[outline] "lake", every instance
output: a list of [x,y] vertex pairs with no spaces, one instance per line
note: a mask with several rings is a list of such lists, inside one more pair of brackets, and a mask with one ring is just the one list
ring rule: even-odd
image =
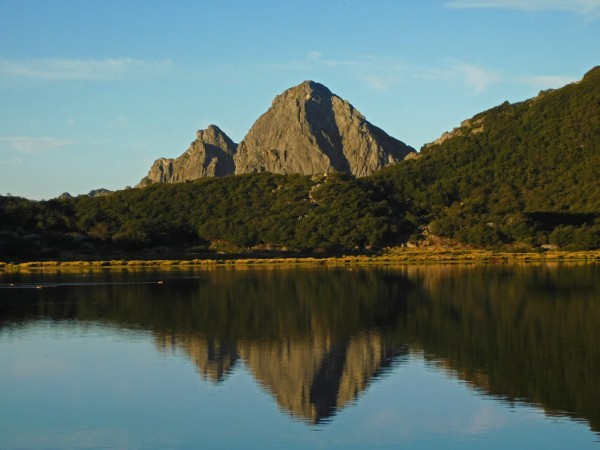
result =
[[181,270],[111,270],[76,273],[0,273],[0,449],[45,449],[340,448],[480,449],[491,448],[530,449],[600,449],[600,264],[459,265],[446,264],[369,268],[224,268]]

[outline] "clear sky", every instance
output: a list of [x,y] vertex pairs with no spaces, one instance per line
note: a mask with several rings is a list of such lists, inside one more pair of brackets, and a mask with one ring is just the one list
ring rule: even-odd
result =
[[195,131],[214,123],[239,143],[257,118],[267,110],[276,95],[308,78],[323,83],[333,92],[352,103],[372,123],[417,149],[475,114],[507,100],[514,103],[534,96],[542,89],[555,88],[581,78],[585,72],[600,63],[600,0],[222,0],[216,1],[137,0],[0,0],[0,193],[36,199],[50,199],[66,191],[76,195],[101,187],[114,190],[137,184],[157,157],[178,157],[195,138]]

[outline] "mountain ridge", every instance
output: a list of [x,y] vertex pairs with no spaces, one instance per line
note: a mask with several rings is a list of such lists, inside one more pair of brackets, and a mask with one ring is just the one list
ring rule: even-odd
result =
[[413,214],[428,218],[414,223],[423,231],[456,239],[462,242],[488,246],[510,241],[536,245],[577,246],[588,248],[599,246],[600,186],[597,175],[600,171],[600,66],[587,72],[581,80],[557,89],[542,92],[536,97],[513,104],[506,102],[475,115],[433,143],[423,147],[418,158],[408,163],[382,169],[373,176],[373,181],[383,189],[387,190]]
[[158,182],[172,183],[177,182],[189,181],[206,177],[216,177],[229,175],[234,172],[234,166],[233,157],[238,146],[216,125],[210,125],[204,130],[197,130],[196,135],[196,140],[191,143],[189,148],[180,156],[175,158],[160,158],[155,161],[149,171],[148,175],[141,180],[136,187],[141,187]]
[[3,258],[30,259],[77,254],[86,259],[108,254],[141,254],[151,257],[159,252],[191,252],[189,256],[265,251],[334,253],[339,252],[369,253],[400,245],[425,246],[430,242],[448,242],[482,247],[540,251],[552,248],[568,250],[599,250],[600,244],[600,67],[590,70],[580,81],[516,104],[503,103],[473,116],[440,142],[422,149],[418,157],[382,168],[371,175],[359,178],[343,173],[308,175],[261,172],[216,178],[208,177],[185,183],[154,183],[142,189],[126,189],[98,197],[82,196],[38,202],[0,195],[0,254]]
[[322,84],[307,80],[276,96],[270,108],[258,118],[238,146],[226,134],[215,125],[210,125],[207,130],[197,131],[197,138],[183,154],[175,158],[159,158],[153,164],[147,176],[136,186],[141,187],[158,182],[172,183],[205,178],[257,172],[313,174],[337,172],[347,173],[358,177],[370,175],[381,168],[399,162],[408,156],[416,153],[413,148],[390,136],[381,129],[373,125],[347,101],[341,99]]
[[358,177],[366,176],[385,166],[399,162],[415,150],[368,122],[362,114],[347,101],[340,98],[322,84],[308,80],[277,95],[268,111],[259,117],[241,143],[236,154],[236,174],[258,172],[315,174],[320,173],[339,172],[348,173]]

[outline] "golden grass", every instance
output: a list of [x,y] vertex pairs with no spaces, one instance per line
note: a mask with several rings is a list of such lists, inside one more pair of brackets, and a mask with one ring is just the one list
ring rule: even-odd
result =
[[24,271],[33,270],[42,271],[108,269],[113,268],[181,268],[223,266],[237,267],[274,265],[278,266],[287,265],[313,265],[336,266],[361,265],[390,265],[440,263],[480,263],[491,264],[521,262],[574,262],[579,261],[600,262],[600,250],[592,251],[575,251],[521,252],[497,252],[486,250],[452,250],[402,249],[375,256],[364,255],[333,257],[294,257],[219,259],[161,260],[110,260],[88,261],[33,261],[17,263],[0,262],[0,271]]

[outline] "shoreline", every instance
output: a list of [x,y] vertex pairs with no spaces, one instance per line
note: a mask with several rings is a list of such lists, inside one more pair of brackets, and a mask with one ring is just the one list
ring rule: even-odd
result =
[[225,255],[222,259],[164,259],[142,260],[137,259],[99,260],[86,261],[82,260],[70,261],[32,261],[16,263],[0,262],[0,272],[27,270],[59,270],[127,268],[211,267],[222,266],[232,267],[245,266],[266,266],[270,265],[283,266],[304,266],[309,265],[332,266],[402,265],[409,264],[446,263],[476,263],[487,264],[565,262],[600,262],[600,250],[590,251],[550,251],[542,253],[530,252],[503,252],[480,250],[407,250],[388,254],[368,256],[369,255],[324,257],[275,257],[271,258],[253,257],[227,259]]

